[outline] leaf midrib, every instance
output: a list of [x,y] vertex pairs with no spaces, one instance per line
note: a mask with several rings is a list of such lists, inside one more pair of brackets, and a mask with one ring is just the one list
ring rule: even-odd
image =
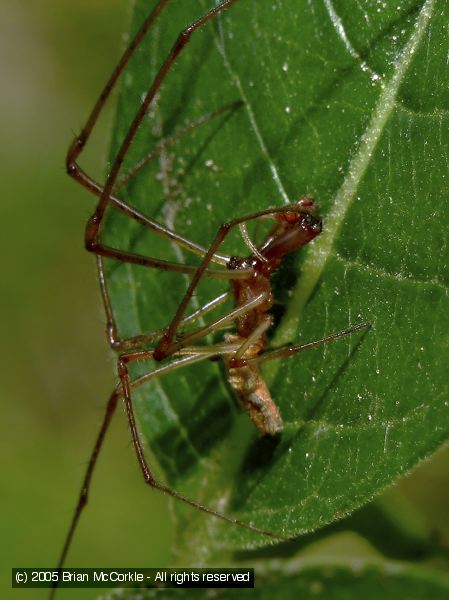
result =
[[[391,77],[383,86],[374,110],[372,118],[367,128],[361,137],[358,150],[351,159],[345,179],[334,197],[332,208],[326,218],[325,230],[308,248],[301,271],[284,316],[273,338],[273,345],[278,346],[285,344],[296,337],[305,306],[315,287],[332,253],[333,246],[344,220],[346,214],[356,197],[358,188],[363,178],[386,125],[396,106],[397,94],[415,54],[426,31],[434,10],[436,0],[426,0],[418,15],[413,33],[400,54]],[[274,380],[278,367],[271,368],[267,374],[268,383]]]

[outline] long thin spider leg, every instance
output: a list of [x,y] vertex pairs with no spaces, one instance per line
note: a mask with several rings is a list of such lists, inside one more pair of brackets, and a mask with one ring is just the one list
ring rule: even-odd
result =
[[[262,304],[266,300],[267,294],[263,292],[246,303],[231,310],[214,321],[187,334],[183,337],[171,347],[171,354],[192,354],[192,348],[186,347],[194,341],[203,338],[212,332],[222,328],[223,325],[240,318]],[[209,354],[214,356],[218,354],[232,353],[239,350],[239,344],[224,344],[217,346],[211,346],[209,345],[204,347]],[[218,300],[225,300],[229,293],[225,293],[218,297],[182,321],[181,324],[191,321],[198,316],[210,310],[210,304],[214,308],[219,305]],[[153,349],[127,352],[126,356],[131,356],[137,361],[137,357],[144,358],[148,356],[148,351],[153,358]],[[131,341],[142,338],[148,339],[150,335],[152,338],[159,337],[166,331],[164,329],[157,332],[153,332],[147,336],[143,335],[136,338],[132,338]],[[268,328],[271,321],[271,317],[267,317],[264,322],[268,320],[270,322],[264,325],[264,330]],[[194,352],[204,354],[197,346]],[[258,336],[256,331],[254,337]],[[249,339],[254,339],[251,335]]]
[[97,267],[100,290],[106,318],[106,324],[105,328],[108,342],[111,348],[122,348],[123,344],[127,345],[128,341],[119,337],[117,326],[113,311],[105,276],[104,267],[104,262],[102,256],[97,255]]
[[267,292],[263,292],[252,298],[246,303],[234,308],[214,321],[187,334],[181,337],[181,339],[170,346],[169,351],[170,355],[175,353],[190,343],[203,337],[219,329],[225,324],[235,320],[247,314],[265,302],[267,298]]
[[[111,347],[125,349],[140,343],[152,340],[164,334],[165,330],[144,334],[125,340],[118,339],[117,328],[107,288],[103,263],[103,257],[111,258],[117,260],[146,267],[192,275],[196,273],[198,266],[175,263],[118,250],[104,246],[100,244],[98,248],[97,261],[101,293],[106,315],[106,328],[108,341]],[[218,269],[206,269],[205,273],[208,277],[225,280],[240,279],[247,279],[253,275],[252,269],[236,271]],[[227,294],[220,300],[212,301],[189,317],[181,319],[180,323],[188,323],[213,309],[226,299]]]
[[249,249],[250,249],[251,253],[263,262],[267,263],[268,259],[264,255],[260,253],[257,247],[252,240],[250,236],[245,223],[240,223],[239,227],[242,238]]
[[[67,532],[63,547],[58,561],[57,568],[59,570],[63,568],[72,540],[83,510],[87,504],[90,486],[94,470],[107,432],[113,416],[115,412],[119,395],[118,391],[114,390],[109,399],[106,408],[103,420],[89,460],[82,484],[79,496],[68,532]],[[57,587],[57,582],[50,592],[50,600],[54,598]]]
[[86,230],[86,248],[95,253],[98,244],[103,218],[107,207],[124,159],[151,104],[156,94],[172,67],[178,56],[189,41],[193,33],[198,30],[224,10],[239,0],[222,0],[222,2],[211,9],[183,30],[179,35],[166,59],[163,63],[133,120],[122,142],[112,166],[94,214],[88,222]]
[[[103,199],[107,196],[106,202],[110,202],[117,208],[161,235],[184,246],[188,249],[202,256],[207,251],[199,245],[186,239],[165,227],[143,215],[111,194],[112,188],[107,192],[83,171],[76,161],[85,146],[106,103],[114,87],[129,61],[164,8],[172,0],[159,0],[155,7],[144,21],[141,27],[124,52],[121,58],[104,87],[81,132],[73,141],[69,148],[66,158],[66,168],[68,173],[84,187]],[[176,44],[160,71],[161,79],[157,86],[155,80],[148,95],[154,90],[147,102],[147,108],[180,51],[190,37],[191,33],[228,6],[218,6],[207,14],[204,23],[199,20],[188,28],[179,36],[177,44],[181,38],[186,37],[186,40],[172,57]],[[202,121],[198,119],[198,125],[211,119],[232,106],[229,104],[208,116],[204,116]],[[218,256],[213,258],[218,263],[226,265],[230,258],[222,256]],[[227,0],[224,4],[229,5],[238,0]],[[183,135],[182,131],[172,137],[177,139]],[[166,73],[162,74],[165,65]],[[235,101],[234,106],[240,104]]]
[[[208,347],[204,347],[205,352],[197,352],[197,349],[193,347],[186,348],[177,354],[177,358],[168,363],[158,367],[152,371],[133,380],[129,380],[129,373],[128,376],[128,382],[130,390],[136,389],[151,380],[189,365],[228,353],[225,343],[213,348]],[[119,365],[119,374],[120,372],[120,364],[126,365],[131,362],[149,360],[153,358],[153,349],[139,350],[122,353],[118,359]],[[231,344],[229,350],[232,353],[235,349],[235,345]]]
[[[105,411],[103,420],[88,462],[78,499],[57,565],[56,570],[62,570],[77,527],[83,511],[87,504],[91,482],[97,461],[105,438],[117,406],[118,400],[123,394],[121,385],[110,395]],[[212,346],[203,354],[198,354],[195,348],[185,349],[186,356],[156,370],[149,374],[142,376],[129,384],[132,389],[139,387],[154,377],[211,357],[234,351],[236,346],[223,344],[218,346]],[[141,353],[134,353],[135,359],[140,360],[151,355],[151,351]],[[58,585],[57,581],[50,593],[50,600],[54,598]]]
[[69,148],[66,159],[67,170],[69,174],[77,178],[76,169],[77,168],[76,161],[89,138],[102,110],[116,83],[132,56],[140,45],[151,27],[170,0],[159,0],[154,8],[144,21],[141,27],[124,52],[122,56],[104,87],[86,122],[80,134],[74,140]]
[[290,206],[277,207],[253,213],[230,221],[221,225],[214,239],[191,281],[191,282],[168,328],[166,333],[161,339],[155,349],[154,356],[155,360],[162,360],[171,354],[172,342],[193,293],[207,269],[212,257],[221,245],[233,227],[259,218],[268,215],[274,215],[289,212],[293,212],[304,213],[304,208],[299,205],[288,205]]
[[301,345],[287,345],[277,349],[268,351],[261,354],[256,357],[247,359],[243,358],[233,359],[230,360],[230,366],[234,368],[239,368],[251,363],[259,363],[271,360],[290,356],[297,353],[322,345],[351,334],[357,331],[370,328],[372,326],[371,322],[365,322],[353,325],[345,329],[329,335],[317,340]]
[[[124,351],[160,338],[164,334],[165,328],[149,332],[128,338],[122,339],[118,337],[117,327],[110,300],[104,273],[103,260],[101,256],[97,256],[98,273],[102,298],[106,316],[106,329],[109,345],[116,350]],[[212,311],[226,301],[230,295],[230,292],[225,292],[204,305],[189,315],[182,321],[181,326],[187,325],[193,322],[199,318]]]
[[[146,460],[141,442],[140,441],[134,414],[131,397],[131,386],[127,367],[127,363],[133,360],[142,360],[144,354],[140,352],[138,357],[136,354],[124,355],[121,356],[118,363],[119,374],[122,385],[126,410],[130,426],[133,443],[138,461],[144,480],[146,484],[190,505],[197,509],[235,525],[239,526],[256,533],[265,535],[280,540],[291,540],[292,538],[266,530],[238,520],[232,517],[225,515],[197,502],[196,501],[161,483],[156,480]],[[157,375],[160,375],[164,368],[166,373],[170,370],[169,366],[159,369],[145,377],[145,383]],[[210,354],[201,355],[201,359],[210,358]],[[146,351],[148,357],[152,356],[152,351]],[[197,356],[187,358],[198,360]]]
[[[103,420],[90,456],[78,499],[68,532],[67,532],[62,550],[58,561],[56,569],[59,570],[63,568],[71,544],[82,513],[88,502],[88,498],[91,482],[99,454],[102,448],[105,437],[108,430],[117,406],[118,399],[124,396],[120,385],[111,395],[107,404]],[[149,375],[143,376],[130,383],[133,389],[142,385],[148,380],[154,377],[182,367],[208,358],[225,350],[219,347],[203,355],[193,354],[174,361],[170,364],[156,370]],[[141,360],[142,356],[146,358],[151,355],[151,351],[140,353],[133,353],[137,360]],[[58,586],[57,581],[50,593],[50,600],[54,598]],[[234,350],[231,345],[230,351]]]
[[[230,290],[221,294],[212,300],[208,302],[201,307],[196,310],[185,318],[182,322],[182,327],[191,323],[195,321],[206,314],[215,309],[226,301],[231,295]],[[157,337],[159,338],[165,330],[165,327],[164,330],[160,330]]]
[[[124,214],[135,220],[143,226],[164,238],[179,245],[189,251],[199,256],[203,257],[206,253],[207,249],[172,230],[156,221],[153,220],[122,200],[114,196],[110,196],[110,201],[112,206]],[[102,197],[103,189],[99,183],[95,181],[80,168],[78,166],[79,172],[79,182],[92,193],[98,197]],[[223,255],[215,254],[211,261],[225,266],[229,263],[230,257]]]
[[219,357],[223,357],[229,354],[233,354],[237,351],[239,347],[238,343],[223,342],[218,344],[212,344],[196,346],[190,346],[180,349],[175,355],[185,356],[192,355],[207,354],[211,355],[211,361]]
[[[126,263],[134,264],[150,268],[156,268],[161,270],[180,273],[195,276],[199,266],[167,261],[113,248],[100,243],[96,245],[96,254]],[[222,269],[203,269],[203,273],[207,276],[216,279],[226,280],[247,279],[253,275],[252,269],[233,271]]]
[[191,122],[184,127],[176,131],[170,136],[164,139],[152,149],[150,153],[133,166],[127,173],[118,179],[114,187],[114,191],[116,191],[126,184],[152,160],[161,154],[161,152],[180,139],[195,129],[228,111],[233,111],[237,108],[243,105],[243,101],[239,100],[225,105],[214,111],[210,112]]
[[244,356],[245,353],[250,346],[259,340],[262,335],[269,329],[273,322],[273,318],[269,315],[265,315],[260,323],[251,333],[241,345],[236,352],[233,359],[238,359]]

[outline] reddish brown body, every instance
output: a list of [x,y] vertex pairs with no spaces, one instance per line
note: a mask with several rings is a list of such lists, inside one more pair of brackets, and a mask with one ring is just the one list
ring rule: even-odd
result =
[[237,319],[238,334],[226,335],[226,342],[242,344],[260,331],[239,358],[224,358],[229,383],[237,397],[262,435],[274,436],[282,431],[283,425],[281,416],[260,373],[257,362],[247,363],[247,359],[256,357],[265,347],[267,341],[265,332],[273,322],[268,312],[273,304],[271,276],[279,267],[284,257],[304,246],[317,236],[322,230],[321,220],[314,215],[315,207],[312,199],[305,198],[296,203],[304,210],[300,212],[287,212],[276,215],[277,222],[258,252],[247,258],[233,258],[227,268],[232,269],[253,269],[254,275],[252,279],[238,280],[231,281],[236,307],[243,306],[261,294],[266,295],[262,303]]

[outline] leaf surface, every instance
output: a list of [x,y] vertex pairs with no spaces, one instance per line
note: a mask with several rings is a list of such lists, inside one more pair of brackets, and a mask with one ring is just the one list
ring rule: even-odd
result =
[[[446,76],[448,4],[440,0],[371,3],[352,0],[242,0],[194,36],[165,82],[125,161],[124,172],[149,152],[154,144],[201,116],[239,99],[245,104],[218,117],[172,145],[121,190],[120,196],[147,215],[207,247],[223,221],[310,195],[320,203],[325,231],[308,248],[286,262],[274,281],[276,327],[271,333],[271,344],[304,343],[362,321],[371,321],[373,329],[266,366],[264,373],[286,424],[278,441],[261,440],[233,399],[218,363],[203,363],[172,373],[134,392],[141,428],[165,480],[193,498],[249,523],[286,535],[300,535],[348,515],[429,455],[449,437],[449,407],[447,369],[449,338],[448,185],[448,89]],[[121,335],[130,337],[168,324],[189,282],[186,277],[111,261],[107,264],[110,293]],[[111,150],[112,158],[144,94],[179,31],[206,8],[205,2],[183,1],[170,4],[123,77]],[[190,547],[200,551],[258,547],[271,540],[190,510],[180,510],[182,529]],[[198,263],[195,258],[111,209],[104,234],[107,242],[115,247],[178,262]],[[210,279],[199,286],[191,311],[227,288]],[[248,252],[237,235],[229,239],[222,252],[241,255]],[[133,30],[143,21],[149,2],[136,0]],[[155,365],[139,362],[133,374],[147,373]]]

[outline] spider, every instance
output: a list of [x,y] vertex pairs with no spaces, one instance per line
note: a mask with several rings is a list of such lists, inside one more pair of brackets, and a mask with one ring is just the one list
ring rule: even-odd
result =
[[[243,522],[205,506],[156,480],[146,458],[139,438],[132,400],[132,391],[155,378],[200,361],[219,359],[223,361],[230,386],[262,436],[274,437],[282,432],[282,417],[259,371],[261,362],[287,357],[369,326],[369,323],[361,323],[304,345],[290,345],[266,351],[267,333],[274,321],[269,311],[274,303],[270,277],[279,267],[286,256],[305,246],[321,233],[322,225],[315,202],[307,196],[287,206],[270,208],[234,219],[221,225],[209,247],[203,247],[143,214],[118,196],[120,187],[176,140],[220,115],[239,106],[241,102],[232,103],[195,121],[159,143],[151,152],[124,175],[119,177],[122,164],[140,127],[168,73],[194,33],[239,0],[223,0],[182,31],[162,65],[140,105],[113,162],[104,186],[93,180],[78,164],[78,158],[87,142],[107,100],[130,59],[170,0],[159,0],[125,51],[112,73],[81,132],[70,145],[66,160],[67,173],[98,198],[97,208],[87,224],[85,238],[86,249],[96,255],[101,292],[105,309],[108,340],[112,348],[119,351],[118,366],[119,383],[109,399],[102,424],[87,467],[79,498],[57,568],[63,565],[82,511],[87,502],[89,487],[97,459],[119,399],[123,399],[137,458],[145,483],[204,512],[257,533],[280,539],[290,539],[280,534]],[[161,330],[145,333],[126,339],[119,337],[108,292],[104,267],[104,258],[191,276],[190,283],[169,324]],[[155,234],[200,257],[199,265],[181,264],[122,250],[106,245],[102,240],[102,229],[106,212],[110,208],[117,210]],[[229,281],[230,289],[187,315],[187,310],[200,281],[205,277]],[[238,227],[248,250],[247,257],[227,256],[219,252],[230,231]],[[246,225],[269,218],[275,222],[260,245],[255,244]],[[234,299],[234,308],[208,324],[186,330],[191,325],[230,299]],[[237,332],[225,334],[221,343],[197,345],[193,343],[233,323]],[[134,379],[130,376],[129,365],[137,361],[153,361],[157,366],[151,371]]]

